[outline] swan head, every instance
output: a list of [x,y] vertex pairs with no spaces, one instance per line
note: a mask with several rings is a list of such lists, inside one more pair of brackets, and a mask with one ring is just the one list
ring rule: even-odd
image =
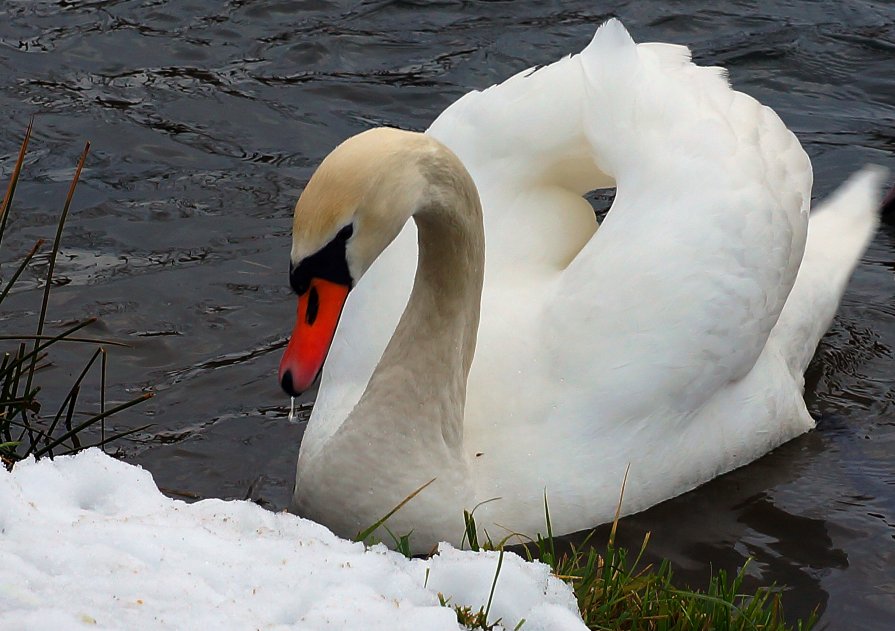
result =
[[387,128],[377,128],[359,134],[343,142],[326,157],[312,176],[295,207],[290,265],[290,283],[298,298],[296,325],[279,367],[279,382],[288,395],[297,396],[311,386],[322,368],[349,292],[379,255],[398,234],[410,216],[426,204],[433,193],[426,167],[438,153],[447,151],[440,143],[423,134]]

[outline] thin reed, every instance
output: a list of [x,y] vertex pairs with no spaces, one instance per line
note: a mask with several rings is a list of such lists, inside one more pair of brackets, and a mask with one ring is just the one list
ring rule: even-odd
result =
[[[21,459],[31,456],[37,458],[72,453],[91,446],[101,446],[130,434],[144,430],[147,426],[107,435],[105,428],[105,419],[151,397],[151,393],[146,393],[120,404],[108,407],[105,400],[105,390],[107,363],[107,346],[121,345],[114,341],[74,335],[95,321],[92,317],[72,324],[51,336],[45,332],[56,263],[65,224],[89,150],[88,142],[80,157],[57,223],[55,238],[49,251],[48,262],[39,311],[34,319],[34,330],[0,334],[0,459],[8,468]],[[93,347],[82,369],[59,404],[52,405],[40,396],[41,387],[37,384],[40,371],[49,366],[51,353],[79,353],[85,345]],[[0,254],[3,253],[3,239],[10,227],[14,198],[32,134],[32,124],[29,124],[11,173],[0,211]],[[41,238],[23,254],[13,255],[9,270],[0,267],[0,309],[38,253],[44,251],[45,241]],[[100,409],[87,412],[79,410],[79,397],[89,376],[98,374],[100,383]],[[101,425],[99,438],[85,443],[82,439],[86,431],[97,424]]]

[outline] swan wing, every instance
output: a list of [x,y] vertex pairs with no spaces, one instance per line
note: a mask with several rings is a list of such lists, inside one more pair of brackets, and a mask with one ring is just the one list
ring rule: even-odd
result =
[[586,403],[609,409],[616,420],[695,411],[723,385],[742,379],[755,365],[793,287],[805,245],[812,176],[810,161],[797,140],[771,109],[730,88],[722,70],[694,66],[685,47],[654,44],[636,46],[620,23],[613,20],[602,26],[579,58],[585,78],[586,110],[580,123],[598,169],[616,180],[617,194],[604,223],[559,276],[543,314],[555,373],[589,381],[594,397]]

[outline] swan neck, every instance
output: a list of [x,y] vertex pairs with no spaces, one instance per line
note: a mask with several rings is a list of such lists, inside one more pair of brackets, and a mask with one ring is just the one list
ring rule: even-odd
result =
[[413,287],[407,306],[355,412],[365,415],[365,420],[396,425],[393,430],[439,447],[444,446],[458,456],[462,453],[463,425],[467,378],[475,350],[484,268],[484,235],[479,197],[471,178],[457,158],[451,154],[441,155],[424,169],[432,189],[426,200],[412,216],[418,231],[418,264]]

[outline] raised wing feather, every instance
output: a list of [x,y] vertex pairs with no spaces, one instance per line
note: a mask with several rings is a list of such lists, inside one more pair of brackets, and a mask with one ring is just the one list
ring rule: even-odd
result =
[[762,352],[794,282],[804,247],[812,177],[810,163],[798,142],[772,110],[729,88],[722,72],[693,66],[683,48],[660,45],[635,45],[619,22],[611,21],[599,29],[592,43],[579,57],[585,75],[588,110],[582,123],[597,167],[617,181],[617,197],[603,225],[562,274],[544,316],[546,326],[552,326],[556,374],[570,374],[572,367],[591,366],[593,370],[572,372],[593,383],[596,405],[608,405],[621,417],[640,418],[650,413],[695,410],[722,385],[746,376]]

